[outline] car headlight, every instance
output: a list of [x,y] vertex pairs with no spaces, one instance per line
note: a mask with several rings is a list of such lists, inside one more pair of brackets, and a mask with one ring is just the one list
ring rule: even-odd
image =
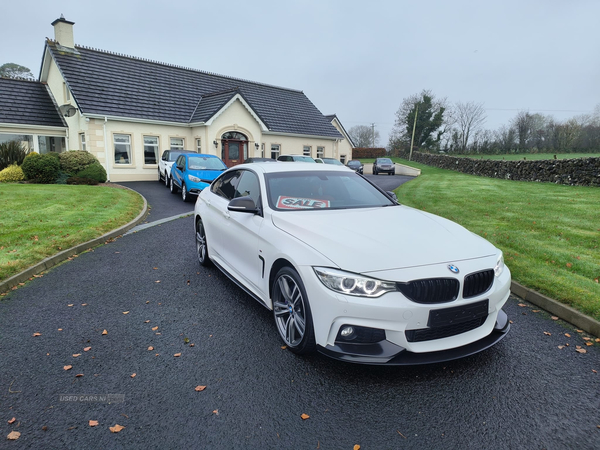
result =
[[503,256],[503,255],[502,251],[498,257],[494,270],[495,276],[498,277],[503,273],[504,269],[505,266]]
[[348,295],[370,297],[378,297],[388,292],[396,291],[396,286],[394,282],[385,281],[362,276],[360,275],[330,268],[314,267],[314,271],[321,282],[328,288],[336,292]]
[[190,175],[188,177],[190,181],[197,183],[201,182],[202,180],[200,178]]

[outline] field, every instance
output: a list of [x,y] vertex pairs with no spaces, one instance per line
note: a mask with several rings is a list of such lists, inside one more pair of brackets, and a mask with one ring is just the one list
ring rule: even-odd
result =
[[514,280],[524,285],[575,308],[588,315],[600,320],[600,193],[600,189],[591,187],[575,187],[545,183],[519,182],[472,176],[456,172],[434,168],[396,158],[396,162],[422,169],[421,176],[399,187],[396,193],[401,203],[451,219],[490,241],[503,251]]

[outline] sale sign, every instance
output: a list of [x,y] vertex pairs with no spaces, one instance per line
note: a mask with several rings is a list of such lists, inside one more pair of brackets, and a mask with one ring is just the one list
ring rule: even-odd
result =
[[312,199],[308,198],[303,198],[284,196],[279,196],[276,207],[279,209],[308,209],[325,208],[329,208],[330,204],[329,200]]

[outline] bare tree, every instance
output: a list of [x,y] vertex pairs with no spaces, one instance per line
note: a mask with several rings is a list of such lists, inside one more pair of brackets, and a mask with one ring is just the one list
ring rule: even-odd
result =
[[348,133],[356,147],[360,148],[367,147],[365,148],[376,147],[379,145],[380,139],[380,135],[379,131],[375,129],[371,126],[361,125],[357,125],[348,129]]
[[482,103],[466,102],[468,103],[457,102],[453,109],[453,114],[455,121],[455,125],[458,130],[458,144],[461,152],[466,153],[469,144],[475,134],[480,131],[487,118],[484,107]]

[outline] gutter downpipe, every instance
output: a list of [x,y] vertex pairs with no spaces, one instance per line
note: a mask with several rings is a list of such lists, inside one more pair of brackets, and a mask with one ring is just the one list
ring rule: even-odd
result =
[[106,124],[108,120],[106,116],[104,117],[103,130],[104,143],[105,153],[106,169],[107,177],[107,181],[110,182],[110,179],[109,164],[110,166],[109,159],[106,131]]

